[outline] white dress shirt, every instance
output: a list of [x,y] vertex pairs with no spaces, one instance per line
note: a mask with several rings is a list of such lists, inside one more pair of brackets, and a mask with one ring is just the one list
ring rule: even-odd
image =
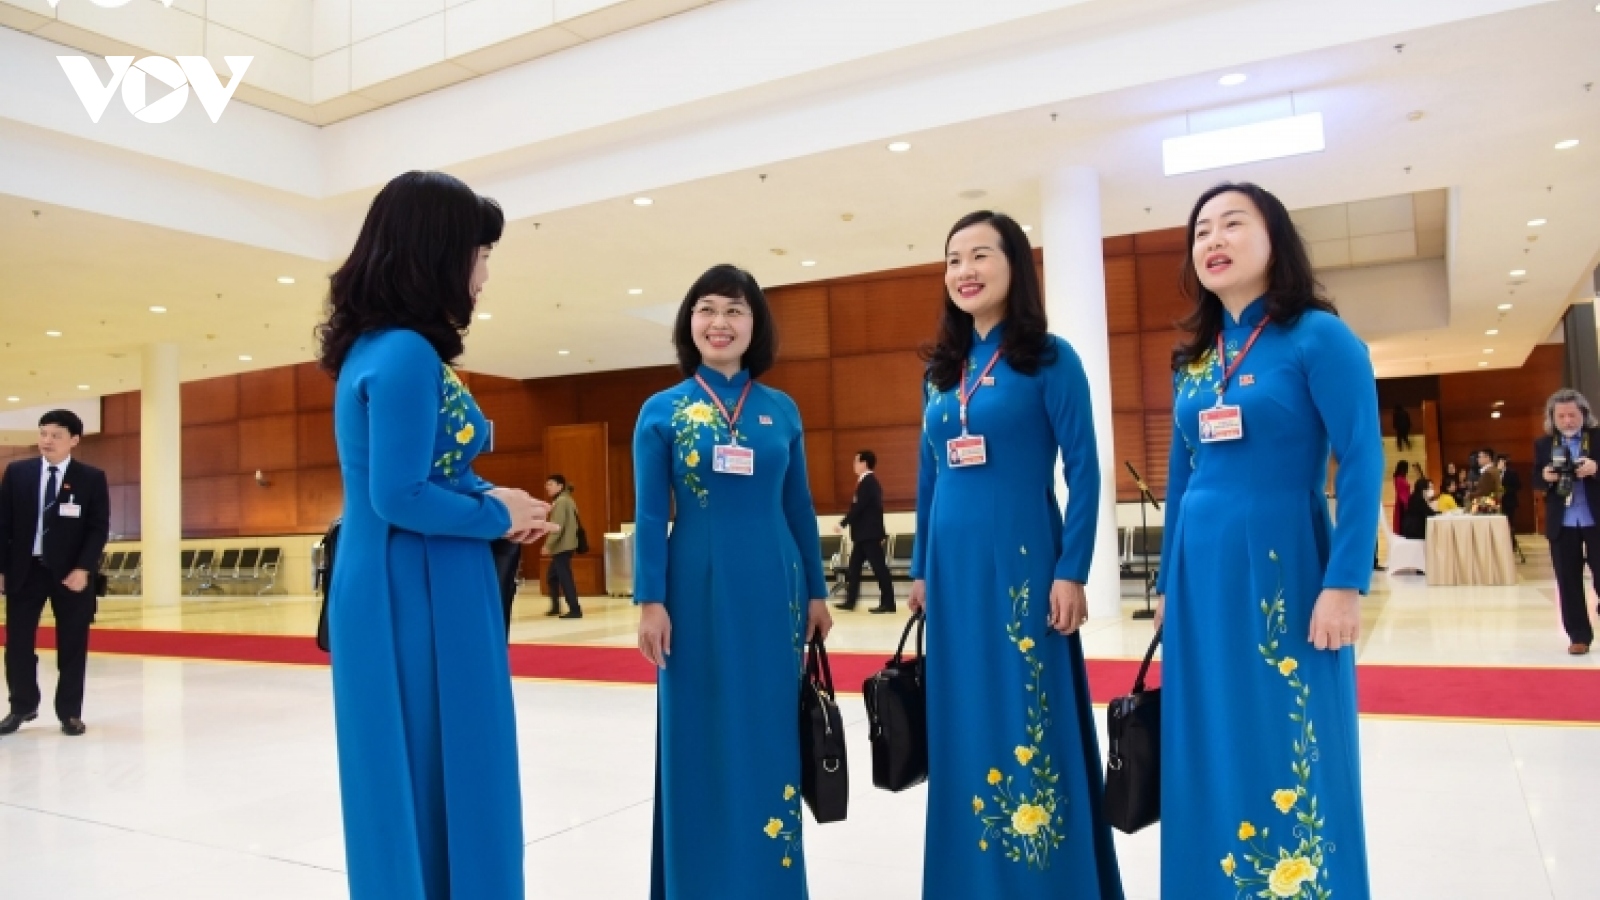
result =
[[66,471],[71,462],[70,455],[58,464],[53,464],[42,456],[38,492],[38,504],[39,510],[33,546],[33,556],[38,557],[43,556],[43,544],[45,503],[44,499],[52,466],[56,469],[57,489],[57,503],[60,498],[61,488],[64,483]]

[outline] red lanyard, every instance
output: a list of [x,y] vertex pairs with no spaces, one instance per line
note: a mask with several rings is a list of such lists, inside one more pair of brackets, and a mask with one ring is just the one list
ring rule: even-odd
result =
[[966,435],[968,431],[968,406],[971,398],[983,385],[1002,355],[1002,351],[997,349],[976,381],[972,383],[969,390],[964,378],[959,384],[959,406],[962,434]]
[[1226,385],[1228,381],[1242,363],[1254,344],[1270,321],[1270,318],[1264,317],[1254,330],[1242,349],[1231,364],[1224,365],[1225,351],[1223,337],[1220,330],[1217,339],[1218,344],[1217,353],[1218,366],[1222,371],[1216,388],[1217,398],[1217,404],[1221,404]]
[[696,374],[695,379],[710,398],[727,423],[730,435],[730,443],[737,445],[737,440],[734,429],[753,385],[753,381],[748,381],[744,387],[733,413],[730,415],[724,403],[700,375]]

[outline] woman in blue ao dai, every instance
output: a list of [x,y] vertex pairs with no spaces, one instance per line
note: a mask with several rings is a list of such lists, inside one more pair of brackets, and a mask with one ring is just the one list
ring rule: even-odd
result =
[[802,850],[798,702],[803,647],[810,633],[825,637],[831,627],[821,566],[819,534],[806,473],[803,430],[797,408],[789,396],[754,381],[773,364],[777,337],[767,301],[752,276],[732,266],[716,266],[698,279],[681,304],[673,335],[685,381],[650,398],[642,408],[634,436],[636,495],[635,597],[641,608],[639,647],[658,670],[657,770],[651,900],[806,900],[807,880]]
[[[1027,236],[1011,218],[982,211],[958,221],[947,240],[946,299],[942,328],[929,360],[919,478],[911,607],[927,614],[927,716],[929,767],[923,894],[927,900],[1041,898],[1120,900],[1123,896],[1110,830],[1101,812],[1103,785],[1079,628],[1088,616],[1084,592],[1094,544],[1100,480],[1087,377],[1073,347],[1047,332],[1043,300]],[[1059,453],[1070,496],[1064,518],[1054,492],[1054,471]]]
[[[1207,900],[1270,898],[1366,900],[1370,895],[1362,810],[1354,655],[1384,476],[1374,375],[1367,349],[1320,295],[1303,245],[1281,201],[1255,185],[1220,185],[1201,197],[1189,219],[1190,256],[1184,278],[1197,310],[1184,324],[1191,336],[1174,354],[1175,397],[1161,584],[1164,625],[1162,729],[1162,895]],[[1336,460],[1337,528],[1332,524],[1325,495],[1330,449]]]
[[548,505],[519,490],[492,487],[474,474],[470,465],[487,438],[485,418],[449,364],[463,352],[462,336],[487,275],[488,252],[504,224],[498,207],[449,175],[413,172],[397,177],[376,196],[348,262],[332,277],[329,319],[321,328],[323,366],[336,376],[334,419],[344,490],[343,523],[328,597],[335,718],[350,895],[355,900],[520,900],[524,895],[522,824],[515,724],[501,604],[489,541],[502,536],[525,542],[542,534]]

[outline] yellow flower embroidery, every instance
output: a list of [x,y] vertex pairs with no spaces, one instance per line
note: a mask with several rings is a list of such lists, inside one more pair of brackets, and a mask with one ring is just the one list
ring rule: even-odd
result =
[[1240,841],[1247,840],[1256,835],[1256,830],[1250,822],[1246,821],[1240,824],[1238,832],[1238,837]]
[[1012,818],[1012,827],[1018,834],[1029,836],[1036,834],[1041,827],[1049,824],[1050,818],[1049,814],[1040,806],[1024,803],[1019,805]]
[[1018,643],[1018,647],[1020,651],[1026,654],[1028,652],[1035,646],[1034,640],[1030,637],[1024,637]]
[[786,785],[784,791],[784,800],[792,800],[796,793],[795,788],[791,785]]
[[1281,813],[1288,814],[1295,805],[1299,796],[1296,791],[1287,789],[1281,789],[1273,793],[1272,798],[1273,802]]
[[782,866],[786,868],[791,867],[792,863],[792,857],[785,856],[781,861]]
[[1304,882],[1314,880],[1317,875],[1317,868],[1304,857],[1297,856],[1280,860],[1274,868],[1269,879],[1269,887],[1274,896],[1284,898],[1297,897],[1301,892],[1301,887]]
[[981,813],[985,806],[984,801],[980,798],[974,795],[973,802],[973,810],[975,814]]
[[455,439],[458,444],[465,445],[471,441],[475,433],[475,428],[473,424],[468,423],[455,434]]
[[987,780],[990,785],[998,785],[1003,777],[999,770],[993,768],[988,772]]
[[690,405],[684,410],[686,418],[695,424],[708,425],[714,422],[713,408],[708,404],[702,401]]
[[1281,675],[1287,677],[1298,668],[1297,661],[1291,657],[1286,657],[1281,661],[1277,667]]
[[1020,746],[1014,751],[1019,764],[1026,766],[1034,756],[1036,752],[1033,748]]
[[985,839],[980,839],[979,844],[980,851],[986,851],[988,848],[988,843]]
[[779,819],[775,818],[771,818],[764,829],[769,838],[776,839],[783,828],[783,822]]
[[692,450],[685,458],[685,463],[690,467],[697,467],[700,460],[700,458],[697,450]]
[[1236,863],[1233,854],[1229,853],[1221,862],[1221,867],[1225,875],[1232,876],[1236,869]]

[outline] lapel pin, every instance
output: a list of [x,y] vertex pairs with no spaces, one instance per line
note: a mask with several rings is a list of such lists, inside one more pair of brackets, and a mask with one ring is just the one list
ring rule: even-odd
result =
[[1255,384],[1255,379],[1253,374],[1246,374],[1241,376],[1240,382],[1241,386],[1249,386]]

